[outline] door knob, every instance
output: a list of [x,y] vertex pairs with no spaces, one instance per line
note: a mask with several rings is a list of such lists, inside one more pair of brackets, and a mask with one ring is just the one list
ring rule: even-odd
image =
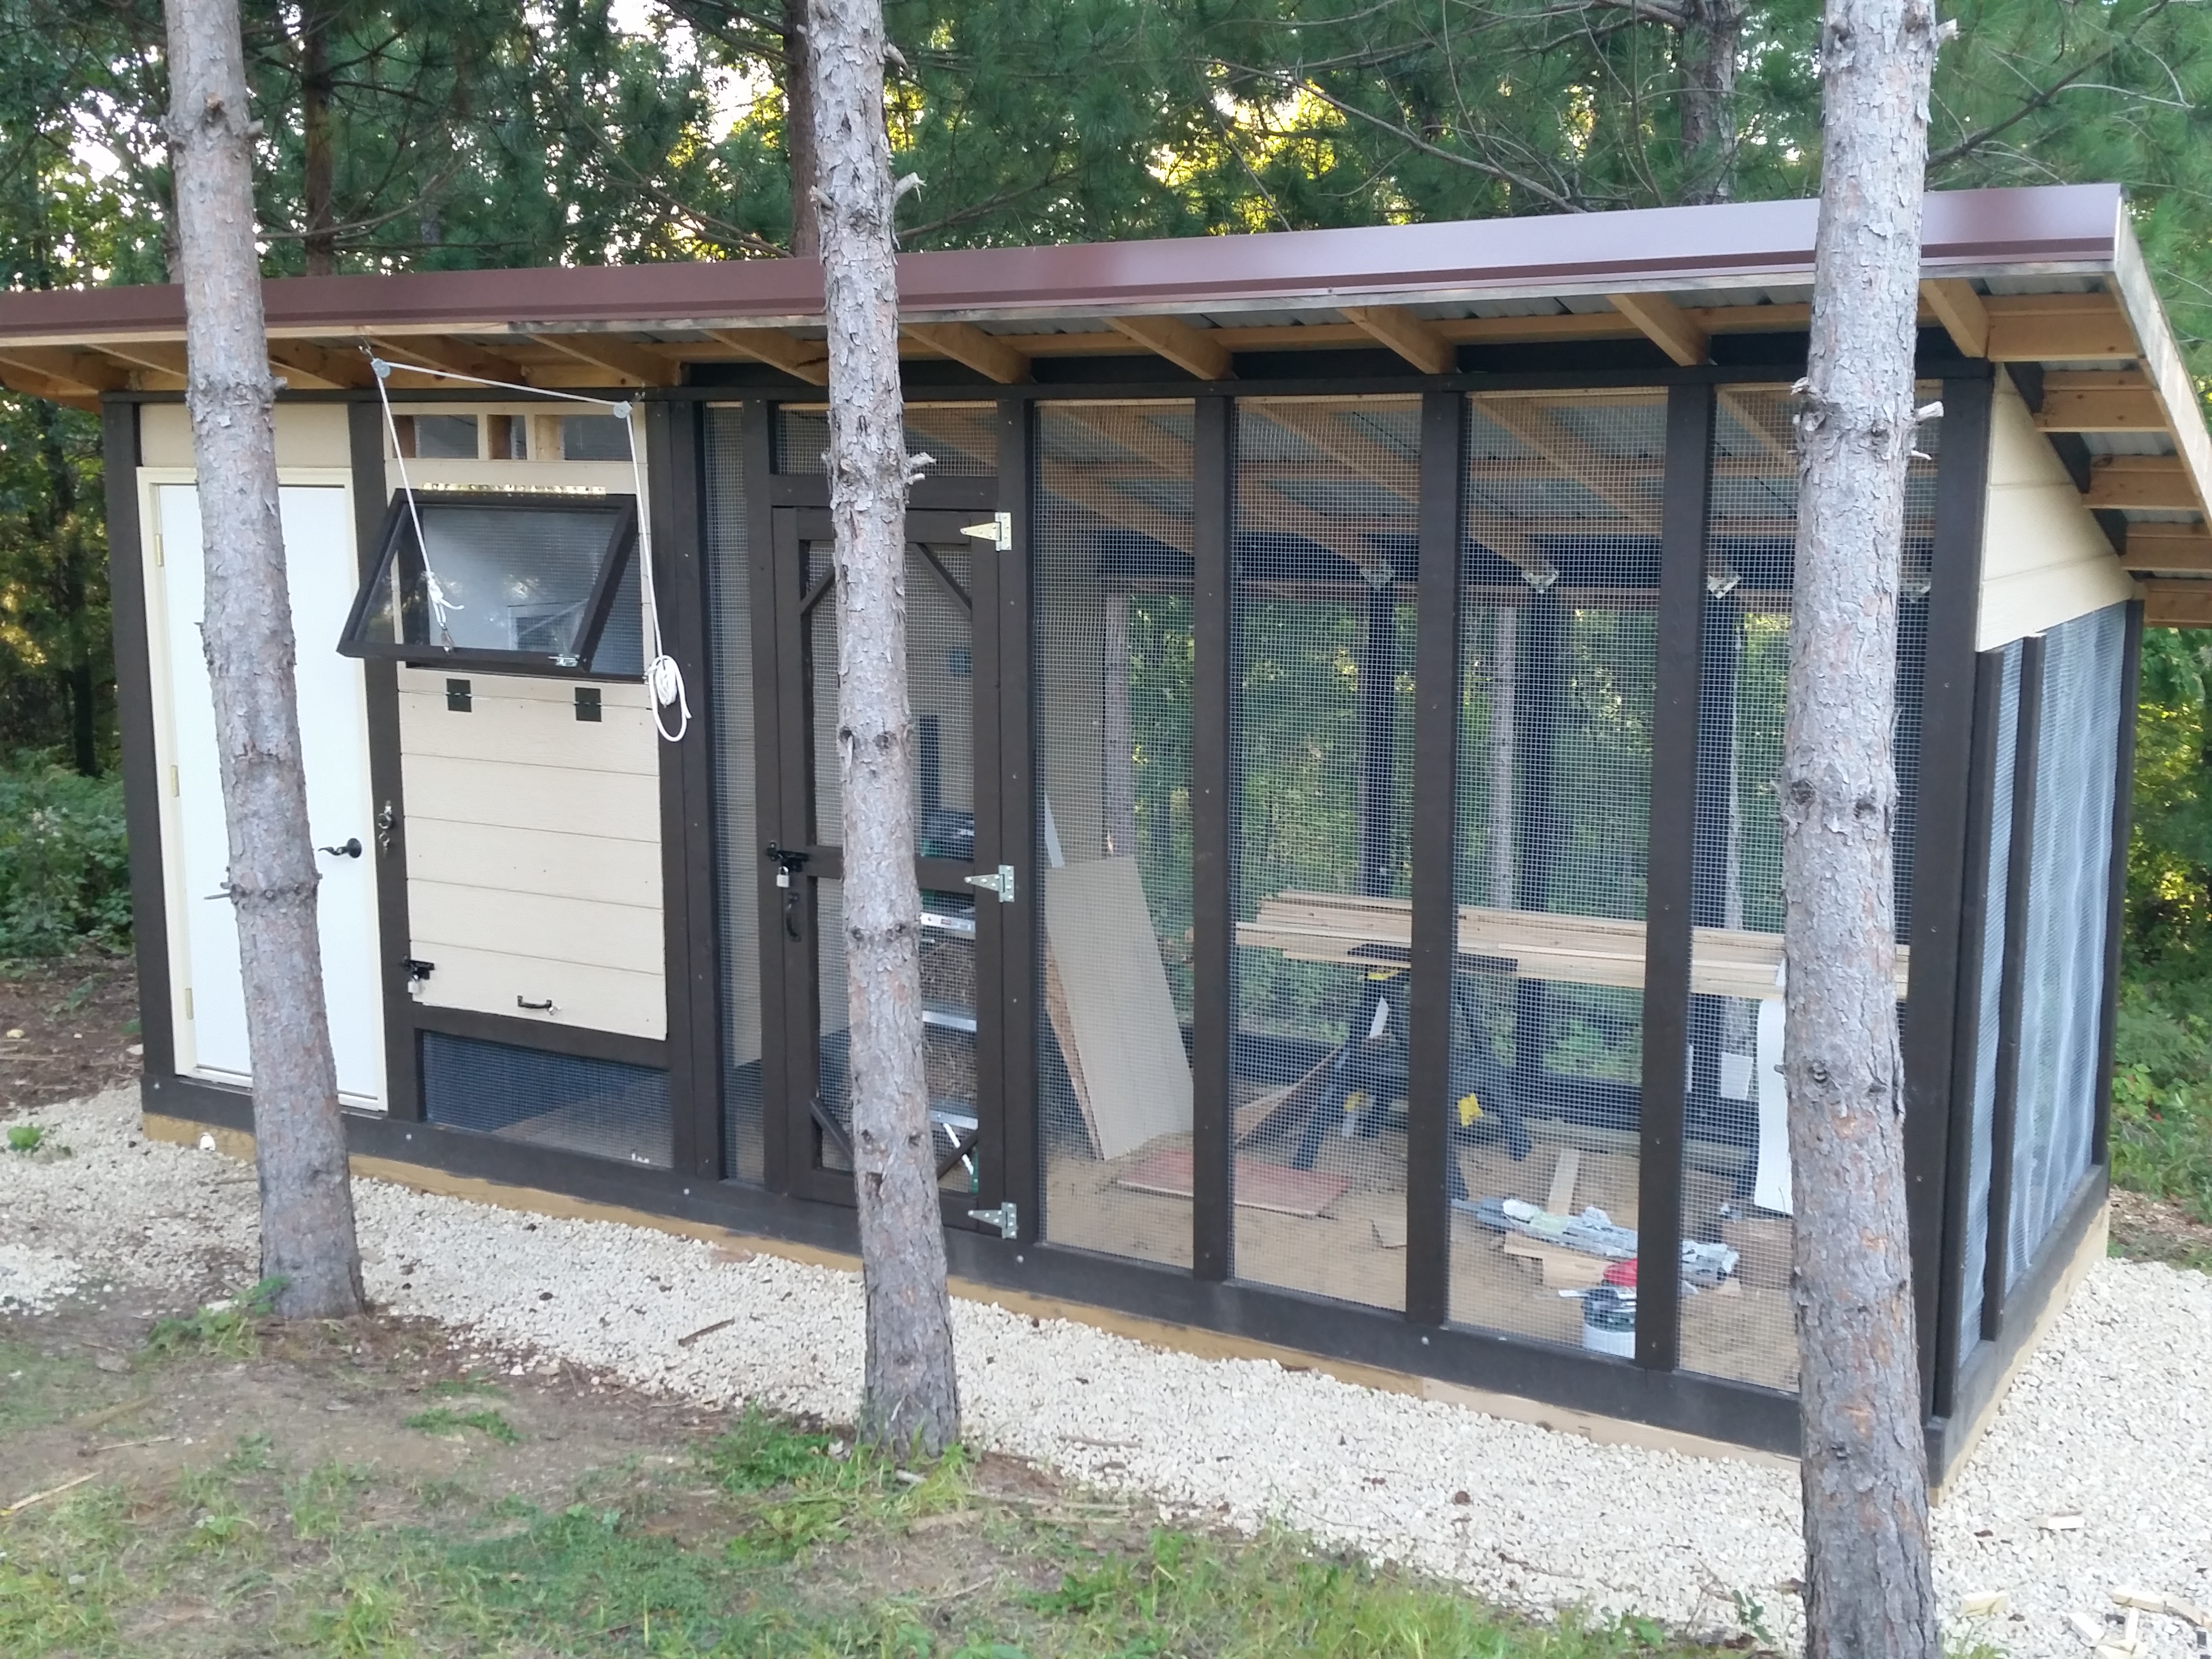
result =
[[358,837],[350,837],[343,844],[319,848],[319,852],[329,855],[358,859],[362,856],[363,849],[362,844]]

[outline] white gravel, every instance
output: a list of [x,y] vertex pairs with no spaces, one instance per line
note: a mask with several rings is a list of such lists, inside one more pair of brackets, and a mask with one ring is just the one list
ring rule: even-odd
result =
[[[1205,1361],[1073,1325],[963,1302],[954,1307],[969,1438],[1097,1485],[1147,1493],[1174,1514],[1249,1528],[1275,1519],[1324,1540],[1444,1574],[1497,1599],[1536,1609],[1632,1610],[1700,1632],[1735,1628],[1744,1596],[1784,1638],[1793,1633],[1802,1556],[1795,1476],[1772,1467],[1613,1446],[1257,1361]],[[2067,1612],[2102,1618],[2114,1587],[2140,1587],[2212,1606],[2212,1279],[2156,1265],[2098,1264],[2012,1393],[1936,1518],[1936,1573],[1947,1613],[1971,1592],[2006,1591],[2008,1613],[1976,1632],[2015,1656],[2087,1657]],[[702,1401],[763,1403],[842,1420],[854,1414],[861,1364],[860,1298],[854,1275],[611,1224],[541,1218],[363,1180],[356,1184],[368,1287],[380,1304],[448,1322],[501,1364],[568,1361]],[[35,1306],[91,1279],[202,1296],[232,1289],[252,1270],[252,1176],[221,1156],[139,1139],[132,1093],[38,1113],[76,1152],[66,1160],[0,1158],[0,1297],[20,1282]],[[2181,1659],[2193,1645],[2176,1620],[2145,1617],[2145,1659]],[[2079,1531],[2043,1531],[2039,1518],[2070,1510],[2085,1518]],[[675,1340],[723,1318],[735,1322],[684,1347]]]

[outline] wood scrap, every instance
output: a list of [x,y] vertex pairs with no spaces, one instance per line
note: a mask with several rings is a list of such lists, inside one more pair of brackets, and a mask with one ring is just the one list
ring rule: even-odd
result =
[[1544,1207],[1547,1212],[1559,1215],[1573,1214],[1573,1194],[1580,1168],[1581,1152],[1577,1147],[1564,1147],[1559,1153]]
[[1374,1234],[1378,1245],[1388,1251],[1407,1249],[1408,1238],[1407,1223],[1401,1216],[1377,1216],[1371,1220]]
[[0,1510],[0,1516],[12,1516],[42,1502],[60,1495],[97,1478],[95,1474],[87,1474],[59,1485],[29,1495]]
[[1115,1160],[1165,1135],[1188,1132],[1192,1127],[1193,1092],[1189,1065],[1151,911],[1134,860],[1110,857],[1048,870],[1043,882],[1048,956],[1054,968],[1067,1022],[1062,1051],[1081,1072],[1094,1150],[1102,1160]]
[[702,1327],[677,1339],[677,1346],[688,1348],[704,1337],[730,1327],[736,1322],[735,1316],[722,1319]]
[[[1237,1206],[1310,1218],[1319,1217],[1348,1189],[1349,1182],[1341,1177],[1291,1168],[1249,1158],[1237,1158],[1232,1170],[1232,1194]],[[1188,1199],[1194,1195],[1193,1157],[1189,1149],[1178,1147],[1165,1150],[1121,1176],[1115,1184],[1130,1190]]]
[[1260,1134],[1274,1119],[1292,1106],[1304,1090],[1334,1061],[1340,1050],[1332,1049],[1292,1083],[1255,1097],[1236,1109],[1234,1115],[1234,1143],[1243,1145]]
[[1508,1257],[1533,1263],[1539,1268],[1542,1283],[1548,1288],[1571,1289],[1592,1289],[1601,1283],[1604,1272],[1612,1264],[1605,1259],[1516,1235],[1508,1235],[1502,1243],[1503,1252]]
[[91,1456],[173,1442],[176,1437],[167,1434],[88,1448],[80,1455]]

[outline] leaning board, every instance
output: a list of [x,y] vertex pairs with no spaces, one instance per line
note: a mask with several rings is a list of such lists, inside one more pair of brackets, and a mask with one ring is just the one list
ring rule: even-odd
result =
[[1099,1158],[1115,1160],[1164,1134],[1188,1132],[1193,1121],[1191,1073],[1152,916],[1133,860],[1108,859],[1050,868],[1044,876],[1047,941],[1060,1006],[1052,1011],[1064,1045],[1073,1042],[1070,1073],[1080,1078],[1087,1123]]

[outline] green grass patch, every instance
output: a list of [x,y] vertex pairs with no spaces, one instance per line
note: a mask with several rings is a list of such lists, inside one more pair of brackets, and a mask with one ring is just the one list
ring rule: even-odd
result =
[[459,1435],[472,1429],[504,1445],[519,1444],[521,1436],[499,1411],[488,1407],[465,1412],[438,1406],[405,1418],[404,1426],[434,1435]]
[[252,1358],[258,1351],[258,1322],[271,1315],[275,1297],[283,1281],[270,1278],[260,1281],[236,1297],[210,1303],[182,1317],[166,1317],[157,1322],[149,1332],[145,1344],[150,1352],[166,1357],[197,1356],[234,1359]]
[[42,1126],[33,1124],[11,1125],[8,1129],[6,1139],[7,1148],[11,1152],[27,1154],[37,1152],[48,1140],[48,1131]]
[[500,1391],[497,1384],[489,1378],[473,1373],[467,1373],[457,1377],[441,1379],[429,1383],[424,1391],[434,1398],[460,1398],[477,1395],[495,1395]]
[[2133,976],[2124,987],[2115,1030],[2116,1067],[2112,1090],[2111,1141],[2113,1179],[2119,1186],[2171,1201],[2199,1223],[2212,1224],[2212,1022],[2193,1010],[2209,1000],[2197,993],[2212,990],[2204,981],[2159,983]]
[[[88,1361],[59,1351],[50,1353],[37,1343],[0,1339],[0,1437],[83,1413],[104,1402],[112,1388]],[[0,1492],[0,1504],[21,1495]]]

